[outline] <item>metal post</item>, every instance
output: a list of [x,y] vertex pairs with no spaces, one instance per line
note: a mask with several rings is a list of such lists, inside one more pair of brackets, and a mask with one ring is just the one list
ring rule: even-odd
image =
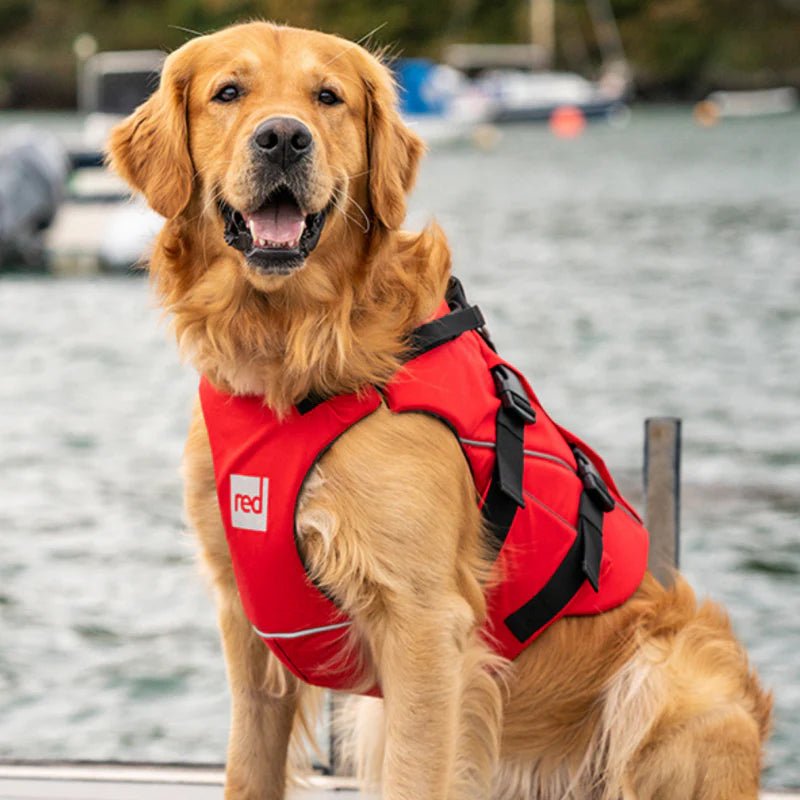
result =
[[327,691],[327,698],[328,724],[328,733],[329,737],[328,746],[329,769],[331,775],[336,776],[349,775],[348,770],[346,770],[343,761],[337,727],[340,723],[339,714],[342,697],[334,691]]
[[673,570],[679,566],[681,419],[672,417],[649,418],[645,421],[644,488],[646,509],[645,522],[651,536],[648,568],[662,584],[669,585],[672,581]]
[[623,44],[613,11],[610,0],[587,0],[587,7],[592,23],[598,45],[602,54],[603,65],[613,62],[618,62],[627,65]]

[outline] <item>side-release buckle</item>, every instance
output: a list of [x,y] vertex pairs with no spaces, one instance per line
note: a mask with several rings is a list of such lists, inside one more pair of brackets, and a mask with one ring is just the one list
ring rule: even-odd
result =
[[516,414],[524,424],[532,424],[536,422],[536,414],[529,400],[525,389],[518,376],[514,372],[503,365],[498,365],[491,369],[497,393],[503,407],[508,411]]
[[576,446],[572,444],[572,449],[577,465],[577,473],[583,484],[584,490],[603,512],[608,512],[614,509],[616,504],[603,479],[590,459]]

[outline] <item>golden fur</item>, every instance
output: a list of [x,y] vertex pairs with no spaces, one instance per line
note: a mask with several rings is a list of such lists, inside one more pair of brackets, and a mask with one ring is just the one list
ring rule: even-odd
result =
[[[384,796],[393,800],[555,800],[561,798],[616,800],[755,800],[771,706],[721,610],[711,602],[699,606],[681,578],[667,591],[649,576],[629,603],[600,617],[563,619],[509,665],[490,652],[476,633],[485,614],[484,592],[489,568],[472,479],[458,444],[444,426],[421,415],[394,415],[383,408],[346,434],[324,457],[298,508],[298,530],[310,569],[354,621],[350,642],[364,660],[368,680],[380,679],[384,700],[359,699],[349,712],[352,756],[367,777],[381,780]],[[312,391],[324,394],[349,392],[386,379],[396,370],[406,334],[431,314],[443,294],[451,263],[443,234],[434,224],[418,234],[399,231],[423,146],[398,118],[390,75],[366,50],[333,36],[253,22],[191,41],[167,59],[159,90],[111,135],[110,163],[168,219],[157,241],[150,268],[162,303],[172,316],[181,350],[212,382],[233,393],[258,394],[279,414]],[[312,692],[284,670],[253,632],[240,605],[216,498],[210,450],[202,416],[196,407],[185,451],[186,507],[214,583],[233,702],[225,796],[230,800],[283,798],[290,730],[309,723]],[[218,199],[240,206],[255,196],[247,142],[257,124],[274,113],[302,119],[315,141],[310,212],[335,203],[318,245],[300,269],[281,275],[259,273],[223,241]],[[247,90],[237,103],[223,106],[209,98],[230,79]],[[319,104],[315,91],[332,85],[345,102],[333,108]]]

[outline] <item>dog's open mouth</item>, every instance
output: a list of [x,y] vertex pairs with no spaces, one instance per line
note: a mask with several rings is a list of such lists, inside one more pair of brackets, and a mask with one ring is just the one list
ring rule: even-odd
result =
[[259,208],[251,211],[239,211],[220,201],[220,208],[224,222],[226,243],[243,253],[248,263],[267,273],[285,274],[301,266],[318,243],[330,206],[317,213],[307,213],[287,186],[282,185],[271,192]]

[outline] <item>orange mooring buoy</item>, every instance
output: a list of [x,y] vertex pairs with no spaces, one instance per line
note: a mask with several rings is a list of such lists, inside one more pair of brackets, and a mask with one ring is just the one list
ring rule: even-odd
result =
[[586,117],[578,107],[566,105],[556,108],[552,113],[549,120],[549,126],[552,133],[559,138],[575,138],[581,135],[586,127]]
[[696,123],[703,127],[712,127],[720,121],[720,110],[718,104],[710,100],[706,100],[697,103],[694,107],[693,112],[693,117]]

